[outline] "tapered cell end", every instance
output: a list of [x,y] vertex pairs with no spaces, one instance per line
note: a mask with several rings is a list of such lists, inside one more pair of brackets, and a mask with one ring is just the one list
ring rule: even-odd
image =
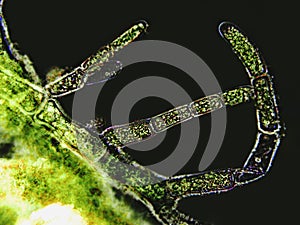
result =
[[144,20],[139,20],[137,24],[141,29],[146,30],[149,26],[149,24]]
[[227,36],[224,34],[228,33],[228,31],[232,30],[234,28],[238,30],[240,29],[234,24],[230,22],[226,21],[225,21],[221,23],[220,24],[218,28],[220,35],[224,38]]

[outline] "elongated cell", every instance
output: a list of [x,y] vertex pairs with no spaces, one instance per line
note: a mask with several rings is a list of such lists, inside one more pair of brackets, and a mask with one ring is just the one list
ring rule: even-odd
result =
[[273,131],[277,129],[279,125],[279,119],[277,106],[274,92],[272,86],[272,82],[269,76],[267,75],[259,78],[255,79],[253,83],[255,91],[255,102],[258,109],[258,116],[259,128],[266,131]]
[[185,175],[175,176],[164,181],[159,184],[150,184],[145,187],[140,187],[140,192],[148,198],[155,200],[164,200],[167,198],[175,198],[173,199],[183,198],[190,195],[201,195],[205,194],[214,193],[221,191],[228,190],[234,186],[233,175],[233,170],[229,169],[227,170],[219,170],[193,174]]
[[219,31],[221,35],[231,46],[233,50],[241,61],[245,67],[247,71],[250,78],[255,78],[255,77],[267,72],[267,69],[264,63],[263,59],[257,49],[250,41],[246,35],[235,25],[231,23],[226,22],[222,22],[219,27]]
[[46,89],[47,89],[51,92],[51,97],[60,97],[71,93],[83,88],[87,80],[87,76],[85,76],[82,72],[80,68],[78,68],[69,73],[64,75],[53,82],[47,85],[46,84]]
[[129,44],[141,35],[145,31],[148,26],[146,22],[140,22],[130,28],[121,35],[116,39],[109,44],[99,49],[95,54],[91,56],[83,62],[80,66],[58,78],[52,82],[46,85],[46,89],[50,91],[52,97],[60,97],[69,94],[78,90],[82,88],[87,84],[93,84],[106,81],[114,77],[122,68],[122,62],[117,61],[113,58],[116,53]]
[[106,129],[100,134],[101,137],[108,145],[120,147],[143,141],[152,137],[183,122],[187,121],[196,117],[202,116],[208,113],[218,110],[227,106],[232,106],[250,101],[253,97],[253,90],[251,86],[244,86],[228,91],[221,94],[216,94],[204,97],[187,104],[177,107],[152,117],[136,121],[126,124],[113,126]]

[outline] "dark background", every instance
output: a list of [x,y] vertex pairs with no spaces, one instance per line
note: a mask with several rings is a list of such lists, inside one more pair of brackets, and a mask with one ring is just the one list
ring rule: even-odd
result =
[[[223,90],[248,83],[247,75],[241,64],[228,46],[217,33],[218,24],[223,21],[231,21],[242,28],[261,50],[267,62],[271,74],[275,76],[275,87],[280,97],[281,114],[287,128],[287,134],[280,147],[270,173],[262,180],[224,194],[192,198],[182,201],[181,209],[196,218],[219,225],[251,224],[262,225],[293,224],[298,221],[296,208],[299,200],[298,164],[299,152],[297,140],[299,107],[297,102],[299,81],[298,66],[299,19],[296,12],[296,7],[285,1],[277,3],[270,1],[241,1],[237,4],[229,1],[212,2],[200,1],[196,4],[188,1],[178,3],[162,1],[141,1],[137,2],[95,1],[90,0],[80,1],[65,0],[39,1],[6,1],[5,14],[10,30],[12,40],[18,43],[19,49],[30,56],[40,76],[44,79],[47,71],[53,66],[74,67],[99,48],[112,40],[135,22],[142,19],[146,20],[150,25],[148,32],[142,39],[155,39],[173,42],[190,49],[200,56],[210,67],[216,76]],[[221,151],[209,169],[233,167],[242,166],[253,145],[256,133],[254,107],[250,104],[245,104],[227,110],[227,131]],[[204,95],[198,87],[190,81],[187,75],[175,68],[157,63],[145,63],[124,69],[124,75],[108,83],[101,94],[105,101],[103,105],[98,106],[97,111],[109,124],[109,112],[112,101],[122,87],[140,76],[178,74],[176,82],[187,90],[193,100]],[[180,128],[175,128],[170,131],[160,147],[144,154],[130,150],[136,159],[145,165],[157,162],[170,154],[176,145],[180,132]],[[137,103],[131,112],[130,119],[134,120],[157,114],[172,107],[169,103],[158,98],[147,98]],[[197,167],[207,142],[210,130],[210,116],[201,117],[201,141],[193,157],[180,173],[197,172]],[[60,99],[67,112],[71,113],[72,95]]]

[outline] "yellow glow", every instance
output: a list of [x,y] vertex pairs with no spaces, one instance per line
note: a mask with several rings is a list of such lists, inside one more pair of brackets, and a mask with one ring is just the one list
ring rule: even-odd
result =
[[87,224],[78,211],[74,209],[72,205],[61,205],[60,203],[56,203],[47,206],[32,213],[29,219],[29,220],[24,221],[18,225],[87,225]]

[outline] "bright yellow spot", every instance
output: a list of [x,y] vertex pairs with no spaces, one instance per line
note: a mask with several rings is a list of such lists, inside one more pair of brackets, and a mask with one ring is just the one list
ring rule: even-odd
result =
[[29,219],[21,223],[20,225],[87,225],[87,224],[78,211],[74,209],[72,205],[61,205],[60,203],[56,203],[47,206],[43,208],[32,213]]

